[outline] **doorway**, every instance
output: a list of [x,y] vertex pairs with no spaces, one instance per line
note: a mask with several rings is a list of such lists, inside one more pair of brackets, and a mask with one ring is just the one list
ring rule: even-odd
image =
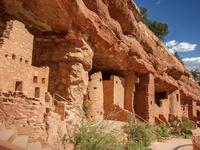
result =
[[22,91],[23,86],[23,82],[19,81],[17,81],[15,85],[15,91]]
[[35,89],[35,98],[40,98],[40,89],[41,88],[37,87]]

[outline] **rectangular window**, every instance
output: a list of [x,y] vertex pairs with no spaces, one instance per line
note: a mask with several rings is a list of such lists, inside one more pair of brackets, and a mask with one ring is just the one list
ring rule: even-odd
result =
[[22,91],[23,83],[19,81],[17,81],[15,85],[15,91]]
[[197,110],[197,117],[200,117],[200,111]]
[[42,78],[42,84],[45,84],[45,78]]
[[38,82],[38,78],[39,77],[35,76],[33,78],[33,83],[37,83]]
[[155,101],[156,103],[160,108],[161,104],[161,100],[167,99],[167,93],[165,92],[157,92],[159,93],[155,93]]
[[35,98],[40,98],[40,89],[41,88],[37,87],[35,89]]

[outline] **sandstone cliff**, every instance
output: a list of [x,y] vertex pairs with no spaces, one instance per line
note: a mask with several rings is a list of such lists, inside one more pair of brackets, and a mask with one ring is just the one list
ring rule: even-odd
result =
[[[192,78],[190,74],[184,66],[167,50],[163,44],[141,21],[141,16],[139,10],[136,5],[129,0],[57,0],[53,1],[43,0],[30,0],[32,1],[21,0],[17,1],[13,0],[2,0],[1,5],[3,9],[1,7],[2,14],[4,14],[4,19],[18,19],[25,23],[28,29],[34,34],[36,38],[47,35],[51,35],[62,36],[67,39],[73,41],[79,39],[81,45],[87,44],[86,49],[90,49],[94,52],[93,63],[93,70],[111,70],[116,73],[121,74],[126,74],[133,71],[140,75],[152,72],[156,77],[157,84],[163,85],[158,88],[179,88],[184,96],[198,100],[200,96],[199,88]],[[87,56],[80,61],[90,70],[92,65],[90,60]],[[59,58],[63,58],[65,56],[60,55]],[[84,50],[82,48],[80,52],[81,54]],[[1,21],[1,26],[3,26],[3,21]],[[51,59],[47,56],[46,60]],[[56,57],[55,52],[53,57]]]

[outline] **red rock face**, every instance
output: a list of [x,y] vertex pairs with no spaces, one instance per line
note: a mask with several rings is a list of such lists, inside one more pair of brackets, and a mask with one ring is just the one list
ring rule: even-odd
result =
[[[173,89],[179,89],[185,98],[199,100],[200,96],[199,88],[196,83],[192,80],[191,76],[182,64],[171,54],[167,50],[164,45],[141,21],[141,15],[136,5],[129,0],[58,0],[54,1],[44,0],[29,0],[2,0],[2,13],[6,14],[7,19],[11,18],[20,20],[25,23],[27,27],[35,36],[35,41],[39,40],[41,35],[53,35],[57,38],[62,35],[63,37],[62,41],[57,41],[57,45],[47,45],[44,41],[40,41],[40,44],[34,44],[35,49],[43,49],[42,53],[40,50],[35,53],[36,57],[40,58],[40,62],[36,60],[36,64],[51,64],[54,74],[56,69],[60,73],[52,76],[52,80],[56,78],[60,87],[52,86],[52,90],[57,89],[59,94],[60,91],[65,91],[69,92],[69,89],[65,87],[70,87],[72,83],[79,84],[80,88],[85,90],[87,86],[87,82],[85,85],[86,76],[83,72],[87,73],[93,66],[93,70],[99,70],[103,71],[112,70],[112,72],[125,74],[128,72],[134,72],[138,75],[143,75],[150,72],[155,76],[156,84],[161,86],[156,86],[157,90]],[[68,71],[72,68],[79,71],[75,72]],[[66,77],[65,74],[71,74],[70,78]],[[79,74],[80,70],[83,70],[80,77]],[[65,97],[69,96],[67,93]]]
[[[155,123],[155,117],[165,120],[171,115],[178,115],[183,112],[190,116],[195,116],[199,107],[195,106],[196,101],[200,101],[200,88],[187,70],[168,50],[164,45],[141,21],[141,15],[136,5],[130,0],[0,0],[0,36],[1,38],[6,26],[6,21],[13,19],[23,22],[28,30],[34,35],[33,54],[33,66],[48,66],[50,70],[49,77],[49,90],[52,95],[57,94],[62,96],[62,102],[57,105],[56,112],[62,115],[62,120],[66,119],[65,123],[72,128],[80,124],[84,120],[83,109],[83,102],[87,101],[89,96],[91,101],[96,101],[93,106],[89,109],[90,117],[99,115],[99,120],[103,119],[105,113],[109,114],[112,107],[115,112],[120,112],[113,119],[124,121],[130,116],[136,113],[140,119]],[[59,116],[50,116],[48,123],[50,126],[48,131],[43,131],[43,138],[46,138],[48,132],[49,136],[48,143],[52,143],[57,137],[57,128]],[[106,85],[103,77],[105,73],[122,77],[125,83],[115,88],[114,83]],[[89,73],[100,72],[102,77],[91,76],[90,83],[88,87]],[[156,106],[156,97],[158,100],[165,99],[167,101]],[[8,110],[14,109],[14,105],[11,105]],[[181,110],[183,104],[186,110]],[[11,120],[13,115],[11,110],[10,112]],[[0,48],[2,43],[0,38]],[[39,113],[46,110],[42,109]],[[169,107],[177,105],[177,107]],[[191,104],[193,106],[188,108]],[[33,110],[37,112],[37,109]],[[19,106],[21,107],[20,101]]]

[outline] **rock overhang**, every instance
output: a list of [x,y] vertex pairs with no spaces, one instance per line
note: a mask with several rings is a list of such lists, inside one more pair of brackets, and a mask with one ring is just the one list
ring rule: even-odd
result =
[[113,70],[113,72],[125,72],[134,71],[136,74],[141,75],[151,72],[155,75],[157,84],[163,84],[163,89],[174,89],[178,87],[187,97],[192,97],[198,101],[200,97],[199,91],[200,89],[192,79],[186,68],[171,54],[160,40],[141,22],[141,16],[138,8],[135,3],[128,0],[121,0],[117,1],[113,0],[108,1],[104,0],[97,1],[97,0],[90,1],[80,0],[58,0],[54,1],[42,0],[32,1],[20,0],[3,0],[1,11],[4,14],[10,19],[16,19],[21,21],[26,24],[27,28],[36,35],[38,34],[42,35],[46,33],[66,36],[67,40],[72,34],[74,39],[82,37],[88,44],[94,52],[93,65],[96,70]]

